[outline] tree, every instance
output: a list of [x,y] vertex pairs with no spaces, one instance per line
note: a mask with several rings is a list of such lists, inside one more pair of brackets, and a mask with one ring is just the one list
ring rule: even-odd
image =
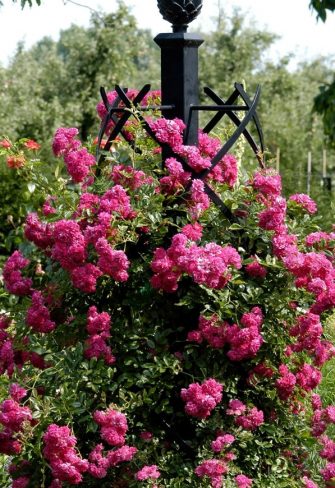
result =
[[15,139],[28,135],[36,140],[49,140],[57,126],[73,123],[80,127],[81,134],[85,140],[91,132],[96,133],[94,106],[99,95],[100,85],[112,90],[116,82],[125,86],[136,85],[135,80],[138,72],[147,70],[153,58],[149,54],[157,48],[146,51],[149,33],[138,29],[135,19],[124,4],[120,3],[116,11],[106,15],[92,14],[91,25],[88,29],[75,26],[61,32],[59,41],[55,42],[45,37],[29,50],[19,46],[16,54],[7,70],[3,69],[1,75],[5,81],[0,90],[0,113],[2,124],[8,135]]
[[318,19],[321,19],[324,23],[326,20],[327,16],[327,12],[333,12],[335,9],[335,0],[311,0],[310,3],[310,7],[316,11],[318,15]]

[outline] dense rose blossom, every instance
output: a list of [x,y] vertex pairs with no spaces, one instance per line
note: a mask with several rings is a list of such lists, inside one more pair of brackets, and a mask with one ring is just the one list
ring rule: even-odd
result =
[[260,363],[254,367],[249,373],[248,380],[247,378],[248,384],[252,385],[256,383],[257,381],[257,377],[266,378],[271,378],[274,374],[274,372],[272,368],[263,363]]
[[253,278],[257,278],[264,279],[267,274],[267,269],[259,263],[258,259],[254,256],[254,260],[250,263],[245,266],[245,270],[248,275]]
[[0,330],[0,373],[2,376],[6,371],[9,377],[13,374],[15,365],[14,356],[15,353],[12,341],[12,337],[8,333],[3,330]]
[[271,203],[271,206],[259,213],[259,226],[266,230],[274,231],[277,233],[282,233],[285,229],[286,204],[286,200],[284,198],[277,196],[279,197],[275,197]]
[[318,437],[322,435],[325,431],[328,423],[327,420],[324,410],[320,409],[315,409],[311,421],[312,431],[311,429],[312,434],[314,437]]
[[24,430],[25,424],[32,422],[32,413],[29,407],[19,405],[19,402],[25,395],[26,391],[18,385],[13,385],[10,390],[11,399],[4,400],[0,405],[0,453],[10,455],[20,454],[22,448],[21,444],[20,435]]
[[101,444],[97,444],[90,453],[88,457],[89,465],[88,469],[88,473],[94,477],[100,479],[106,477],[109,466],[109,462],[108,458],[103,456],[104,446]]
[[115,250],[111,247],[106,239],[100,238],[96,243],[95,247],[97,251],[99,257],[97,265],[104,274],[109,274],[115,281],[126,282],[129,276],[127,271],[130,264],[125,253],[120,250]]
[[112,446],[121,446],[125,444],[125,436],[128,429],[127,420],[124,414],[118,411],[111,409],[104,411],[95,411],[93,417],[94,421],[101,427],[100,434],[102,439]]
[[123,445],[123,446],[115,450],[109,452],[107,456],[109,462],[109,466],[114,467],[112,466],[117,466],[119,463],[131,461],[136,453],[138,451],[136,447],[129,446],[127,445]]
[[297,236],[291,234],[281,233],[282,234],[275,235],[272,240],[273,248],[274,255],[280,258],[284,258],[284,257],[297,252]]
[[140,481],[144,481],[148,479],[157,479],[160,477],[160,473],[157,466],[155,465],[149,465],[145,466],[135,474],[135,478]]
[[220,322],[217,316],[213,315],[210,319],[206,319],[205,317],[201,316],[199,318],[199,323],[198,330],[196,330],[189,332],[187,337],[189,341],[194,341],[200,343],[205,340],[214,348],[222,348],[226,343],[226,331],[229,326],[228,322]]
[[226,414],[228,415],[232,415],[236,416],[241,415],[246,411],[247,406],[237,399],[233,400],[230,400],[228,407],[227,411],[226,409]]
[[85,263],[87,256],[86,245],[85,240],[78,223],[72,220],[61,220],[54,223],[53,234],[53,238],[55,242],[52,248],[52,258],[58,261],[63,268],[70,271],[77,267],[82,265]]
[[11,487],[12,488],[27,488],[28,485],[30,481],[30,478],[26,476],[21,476],[13,480]]
[[307,235],[305,239],[306,246],[312,247],[310,246],[312,246],[320,248],[327,247],[328,247],[330,241],[334,241],[335,239],[335,233],[333,232],[328,234],[328,233],[320,231],[316,232],[314,232]]
[[180,147],[183,143],[183,132],[186,127],[183,121],[179,119],[170,120],[162,118],[150,122],[150,126],[158,140],[162,143],[168,144],[171,148],[175,150]]
[[224,461],[220,460],[213,459],[209,459],[201,463],[195,470],[196,475],[201,478],[206,477],[210,477],[211,486],[214,488],[221,488],[223,479],[222,475],[227,473],[228,469]]
[[52,331],[56,328],[56,324],[52,321],[50,317],[50,313],[49,309],[45,306],[45,300],[41,292],[35,290],[32,295],[32,301],[31,306],[27,309],[26,321],[27,325],[32,328],[35,332],[48,333]]
[[114,165],[111,174],[110,178],[116,185],[120,185],[131,190],[135,190],[146,184],[152,184],[153,178],[148,176],[142,171],[136,170],[130,166],[122,165]]
[[235,249],[230,246],[222,247],[214,243],[210,243],[203,247],[199,247],[192,242],[189,242],[186,236],[182,234],[176,234],[172,239],[171,247],[166,251],[162,248],[156,249],[151,266],[155,274],[151,281],[153,287],[162,289],[168,292],[174,292],[178,287],[178,281],[184,272],[192,277],[197,284],[204,284],[210,288],[223,288],[230,279],[229,266],[239,269],[241,266],[241,258]]
[[134,212],[131,206],[130,198],[125,189],[120,185],[116,185],[108,190],[101,198],[100,203],[99,212],[105,212],[110,214],[114,212],[118,214],[125,219],[130,219],[134,217]]
[[201,153],[210,157],[211,158],[213,158],[221,148],[221,142],[220,140],[205,133],[201,130],[199,130],[198,137],[198,146]]
[[231,188],[236,184],[238,176],[238,163],[236,158],[231,154],[226,154],[222,159],[212,170],[209,174],[208,178],[220,183],[225,183]]
[[322,377],[322,373],[317,369],[310,365],[305,363],[299,370],[296,374],[296,382],[302,389],[306,391],[310,391],[314,389],[318,386],[321,381]]
[[183,145],[174,148],[174,151],[184,159],[186,160],[188,167],[192,169],[197,173],[199,173],[211,167],[211,162],[210,158],[206,157],[202,157],[199,148],[195,146]]
[[24,257],[20,251],[15,251],[7,260],[3,269],[3,274],[4,282],[5,286],[9,293],[20,296],[30,295],[32,286],[32,281],[30,278],[26,278],[22,276],[21,270],[27,267],[30,263],[30,261]]
[[197,383],[192,383],[187,389],[183,388],[181,391],[181,397],[185,404],[185,411],[187,414],[200,419],[204,419],[208,417],[216,406],[222,399],[223,386],[215,380],[213,378],[206,380],[201,384]]
[[38,247],[42,249],[45,249],[53,244],[53,229],[50,224],[42,223],[36,213],[29,213],[26,219],[24,228],[25,236],[28,240],[32,242]]
[[313,214],[317,212],[317,206],[315,202],[306,194],[300,193],[302,194],[296,194],[292,195],[289,197],[289,201],[292,201],[297,202],[296,203],[310,214]]
[[258,427],[264,423],[264,414],[262,410],[259,410],[255,407],[252,408],[247,410],[245,414],[240,415],[236,416],[235,421],[236,425],[241,427],[246,430],[250,430],[250,431],[254,430]]
[[57,129],[53,139],[52,148],[54,153],[57,157],[66,155],[71,151],[77,150],[81,145],[80,141],[74,138],[79,134],[78,129],[74,128],[61,128]]
[[103,274],[100,269],[91,263],[88,263],[81,266],[76,267],[71,270],[71,280],[74,287],[86,293],[94,293],[96,290],[97,279]]
[[110,346],[108,346],[107,341],[110,337],[110,316],[107,312],[98,313],[96,306],[90,306],[87,317],[87,324],[86,328],[90,337],[85,342],[86,347],[84,354],[87,359],[90,359],[94,357],[98,358],[102,357],[109,366],[115,362],[115,358],[112,353]]
[[43,215],[46,216],[52,215],[57,213],[57,211],[52,205],[53,202],[57,200],[57,197],[53,196],[48,196],[44,203],[43,202],[42,211]]
[[168,194],[176,194],[180,190],[184,189],[189,181],[191,177],[191,173],[184,170],[182,164],[174,158],[167,158],[165,162],[165,167],[170,174],[159,179],[161,189],[163,193]]
[[219,435],[211,444],[211,449],[215,452],[219,453],[220,452],[235,441],[235,437],[233,435],[229,434],[225,434],[223,435]]
[[17,169],[21,168],[25,165],[26,161],[26,159],[24,155],[22,154],[18,154],[20,155],[8,156],[7,155],[6,161],[7,167],[11,169]]
[[191,186],[190,197],[190,210],[189,208],[190,215],[193,220],[197,220],[204,212],[206,210],[210,207],[210,202],[209,198],[205,192],[204,186],[204,182],[199,179],[194,179]]
[[251,488],[253,480],[242,474],[241,475],[237,475],[235,478],[236,486],[239,488]]
[[79,183],[83,182],[88,175],[90,171],[91,166],[94,166],[96,163],[95,157],[88,152],[86,148],[82,148],[75,151],[70,151],[65,155],[64,159],[68,172],[75,183]]
[[304,350],[309,351],[314,351],[320,340],[323,330],[320,320],[320,316],[310,313],[306,314],[298,317],[296,323],[290,330],[290,335],[297,338],[296,343],[292,347],[292,351],[299,352]]
[[320,452],[320,456],[325,459],[326,459],[331,462],[335,462],[335,442],[330,439],[327,435],[322,435],[319,440],[323,448]]
[[331,405],[330,405],[323,410],[323,417],[326,421],[327,423],[331,424],[335,424],[335,406]]
[[251,183],[254,189],[262,194],[266,197],[274,198],[280,196],[282,191],[281,176],[278,174],[273,174],[273,170],[269,169],[271,170],[266,170],[262,172],[256,172],[253,176],[252,182]]
[[335,463],[328,463],[325,468],[320,470],[320,472],[323,478],[326,482],[332,480],[334,477],[335,479]]
[[58,426],[55,424],[50,424],[43,436],[44,447],[43,454],[49,463],[54,478],[67,483],[74,485],[80,484],[82,481],[82,474],[88,470],[89,464],[87,460],[80,458],[76,451],[75,447],[77,442],[76,437],[72,435],[70,429],[66,426]]
[[319,409],[320,411],[322,408],[322,402],[321,397],[317,394],[313,393],[311,396],[311,402],[313,410],[314,411]]
[[275,383],[279,398],[282,400],[287,400],[292,394],[295,387],[297,381],[295,375],[291,373],[286,365],[282,364],[279,368],[280,378],[277,379]]
[[241,323],[245,327],[241,329],[238,325],[234,324],[226,329],[226,341],[230,344],[230,349],[226,355],[233,361],[240,361],[254,357],[257,353],[263,343],[263,339],[260,333],[260,328],[263,320],[263,316],[261,311],[258,307],[254,307],[251,312],[242,316]]
[[11,320],[4,315],[0,315],[0,376],[6,372],[10,378],[14,372],[15,362],[15,352],[13,344],[13,339],[11,335],[7,330],[11,324]]
[[27,390],[15,383],[14,383],[10,385],[10,387],[9,392],[11,397],[14,401],[19,402],[27,395]]
[[181,230],[181,233],[185,235],[190,240],[195,242],[201,239],[203,227],[197,222],[194,223],[185,225]]

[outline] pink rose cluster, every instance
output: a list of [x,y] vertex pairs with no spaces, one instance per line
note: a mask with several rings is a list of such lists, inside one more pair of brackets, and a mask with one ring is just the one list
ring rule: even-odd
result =
[[256,256],[253,256],[253,261],[248,264],[245,266],[245,270],[248,275],[253,278],[260,279],[264,279],[267,274],[267,269],[262,265],[260,263]]
[[258,409],[255,407],[249,408],[239,400],[230,400],[226,414],[234,417],[234,421],[237,426],[241,427],[246,430],[252,431],[254,430],[264,423],[264,415],[263,411]]
[[11,322],[9,318],[5,316],[0,316],[0,375],[3,375],[6,371],[9,377],[13,374],[15,365],[15,353],[13,345],[13,338],[7,330],[10,326]]
[[41,333],[48,333],[52,331],[56,328],[56,323],[50,319],[50,312],[48,308],[45,304],[45,299],[42,294],[42,293],[38,291],[33,291],[31,299],[32,299],[31,306],[28,308],[26,316],[26,323],[33,331]]
[[145,185],[152,184],[153,178],[146,175],[143,171],[137,170],[127,165],[114,165],[110,177],[115,185],[119,185],[126,189],[132,190],[133,191]]
[[76,137],[79,132],[77,128],[58,128],[54,136],[52,146],[55,156],[59,157],[63,156],[68,172],[75,183],[82,183],[86,179],[90,172],[90,168],[96,164],[94,156],[90,154],[86,148],[82,148],[80,141]]
[[317,212],[317,206],[315,202],[308,195],[304,194],[294,194],[289,197],[289,201],[293,201],[294,202],[300,207],[308,213],[313,214]]
[[168,250],[161,248],[156,249],[151,265],[151,269],[155,273],[151,280],[152,287],[171,293],[178,289],[178,282],[184,273],[191,276],[196,283],[205,285],[210,288],[220,289],[224,287],[231,278],[229,267],[237,269],[241,268],[241,258],[235,249],[230,246],[222,247],[214,243],[210,243],[202,247],[198,246],[187,238],[185,234],[176,234],[172,239],[172,243]]
[[108,445],[113,446],[120,446],[125,444],[125,437],[128,427],[126,416],[120,412],[112,409],[109,409],[105,411],[98,411],[94,412],[93,418],[96,423],[100,426],[101,430],[101,437]]
[[[311,429],[312,434],[319,442],[322,448],[320,452],[320,456],[327,461],[326,465],[320,472],[326,484],[331,481],[335,476],[335,442],[330,439],[325,433],[328,426],[335,424],[335,406],[331,405],[325,408],[322,407],[322,402],[320,396],[313,393],[312,398],[313,415],[311,421],[312,431]],[[307,483],[308,478],[305,485],[309,487]]]
[[20,405],[21,400],[27,395],[27,391],[23,388],[16,384],[11,384],[9,393],[11,398],[3,401],[0,405],[0,424],[1,428],[0,435],[0,453],[8,455],[16,455],[20,453],[22,449],[22,443],[19,436],[24,433],[25,425],[31,424],[33,420],[31,411],[29,407]]
[[96,411],[93,416],[94,420],[100,426],[102,439],[110,446],[117,447],[116,449],[110,450],[105,453],[103,444],[96,445],[89,454],[88,459],[81,458],[76,448],[77,440],[70,430],[68,426],[59,426],[55,424],[49,425],[43,437],[44,444],[43,455],[49,463],[52,471],[53,481],[50,488],[61,488],[63,482],[73,485],[80,484],[83,480],[83,474],[86,473],[96,478],[101,479],[107,476],[107,472],[109,468],[114,467],[123,462],[128,462],[132,460],[137,451],[136,447],[125,445],[125,435],[128,428],[126,417],[121,413],[115,410],[109,409],[106,411]]
[[101,437],[109,446],[116,447],[116,449],[110,450],[104,455],[103,451],[105,446],[98,444],[91,452],[89,456],[89,466],[88,471],[93,477],[101,479],[107,475],[107,471],[110,467],[114,467],[123,462],[128,462],[132,460],[138,449],[125,444],[125,436],[128,429],[127,419],[124,414],[116,410],[110,408],[105,411],[96,411],[93,415],[94,420],[100,427],[100,433]]
[[188,333],[188,340],[200,343],[205,340],[214,348],[223,348],[226,344],[230,346],[230,350],[227,353],[228,358],[233,361],[241,361],[255,357],[260,348],[263,343],[263,339],[260,333],[263,320],[263,315],[259,307],[253,307],[249,313],[245,313],[241,318],[241,322],[242,328],[236,324],[231,325],[227,322],[220,322],[215,315],[208,319],[202,316],[199,319],[199,329]]
[[[297,244],[297,236],[288,232],[288,228],[285,221],[286,217],[286,201],[280,196],[281,186],[279,177],[268,172],[256,173],[251,183],[255,190],[259,191],[260,199],[267,208],[259,213],[259,226],[264,229],[275,232],[272,239],[274,255],[281,260],[285,267],[295,278],[296,287],[304,288],[315,296],[315,303],[310,307],[310,312],[319,315],[324,311],[335,306],[335,272],[332,261],[324,253],[308,252],[300,251]],[[306,245],[311,246],[323,240],[326,244],[333,239],[334,234],[313,233],[306,237]],[[315,204],[306,196],[296,195],[291,199],[304,207],[309,213],[313,213],[317,210]],[[318,347],[322,350],[322,345],[319,340]],[[327,349],[327,344],[323,346]],[[318,353],[322,355],[322,351]]]
[[211,447],[214,452],[219,453],[223,451],[226,447],[231,445],[235,440],[234,436],[230,434],[224,434],[217,436],[217,438],[211,443]]
[[208,459],[201,463],[195,470],[196,475],[200,478],[207,477],[210,479],[211,487],[214,488],[222,488],[223,484],[223,475],[227,473],[228,469],[226,463],[222,460],[212,459]]
[[155,465],[146,465],[140,470],[135,474],[135,478],[139,481],[152,480],[158,479],[160,476],[160,471],[159,471],[157,466]]
[[[119,218],[130,219],[135,216],[130,204],[130,199],[123,187],[117,185],[110,189],[100,198],[96,195],[86,193],[81,196],[77,211],[75,215],[77,218],[82,217],[78,222],[74,220],[60,220],[51,224],[41,222],[36,214],[31,214],[27,217],[25,229],[25,236],[37,246],[42,249],[69,272],[73,286],[86,293],[95,293],[97,279],[104,274],[110,276],[116,281],[127,281],[129,262],[124,252],[113,248],[108,240],[111,229],[112,221]],[[88,262],[89,256],[88,247],[91,243],[95,247],[98,259],[96,264]],[[13,261],[17,264],[17,257],[15,253],[7,262],[7,270],[12,269]],[[88,220],[84,214],[89,211],[93,216],[93,222]],[[20,260],[18,264],[22,267],[29,262]],[[6,286],[12,289],[9,277],[6,281]],[[30,281],[25,288],[31,287]]]
[[222,399],[223,385],[218,383],[215,379],[211,378],[206,380],[202,384],[196,383],[190,384],[188,388],[183,388],[181,391],[181,397],[185,404],[185,412],[189,415],[201,419],[205,419],[210,416],[211,412]]
[[44,447],[43,452],[45,459],[49,462],[54,480],[54,486],[61,486],[62,481],[72,485],[76,485],[81,483],[83,479],[83,473],[87,472],[89,465],[88,461],[80,457],[76,450],[76,445],[77,441],[75,436],[71,434],[69,427],[65,426],[59,426],[55,424],[50,424],[43,436]]
[[18,296],[23,296],[31,294],[32,283],[31,279],[23,276],[21,270],[25,269],[30,263],[30,261],[24,257],[20,251],[15,251],[7,260],[3,269],[3,277],[5,285],[9,293],[14,294]]
[[306,392],[310,392],[318,386],[321,381],[322,377],[322,373],[316,368],[309,364],[304,363],[298,370],[295,374],[289,371],[288,367],[284,364],[280,365],[279,369],[280,377],[276,381],[276,386],[278,393],[279,398],[284,401],[291,397],[294,392],[296,386],[299,386],[302,390]]
[[87,359],[96,358],[103,358],[106,364],[110,365],[115,362],[115,358],[112,353],[111,349],[107,342],[110,337],[111,319],[107,312],[98,313],[96,306],[91,306],[88,311],[87,318],[87,324],[86,328],[89,336],[85,343],[86,349],[85,347],[84,355]]
[[[193,170],[193,173],[200,173],[207,170],[209,173],[207,179],[226,184],[230,187],[233,187],[237,180],[238,169],[236,158],[230,154],[225,155],[219,163],[210,171],[212,163],[211,160],[217,153],[221,147],[221,142],[216,138],[214,138],[200,131],[199,134],[199,147],[183,145],[183,133],[185,129],[185,124],[179,119],[169,120],[162,118],[149,123],[151,128],[160,142],[169,145],[175,155],[180,157],[185,163],[187,167],[180,171],[178,177],[181,186],[185,186],[185,179],[189,177],[189,173],[185,172],[186,169]],[[169,180],[165,180],[161,183],[169,188],[176,188],[177,185],[166,184]],[[170,171],[171,178],[173,176]]]

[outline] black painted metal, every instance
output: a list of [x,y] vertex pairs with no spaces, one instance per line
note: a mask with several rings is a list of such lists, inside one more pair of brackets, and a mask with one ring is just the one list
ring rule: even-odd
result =
[[157,4],[160,12],[164,19],[173,24],[173,32],[186,32],[189,23],[190,23],[200,14],[202,7],[202,0],[158,0]]
[[[161,49],[161,73],[162,105],[153,107],[141,106],[142,101],[150,89],[150,85],[145,85],[132,101],[127,97],[127,89],[122,89],[119,85],[115,86],[117,97],[114,103],[110,106],[104,87],[100,91],[107,113],[101,125],[97,149],[98,170],[101,163],[116,137],[121,135],[135,151],[140,152],[124,127],[130,117],[135,116],[149,136],[162,148],[162,157],[163,167],[166,159],[172,156],[179,160],[187,171],[191,173],[192,180],[197,179],[203,180],[205,190],[210,199],[218,206],[226,217],[232,221],[236,220],[232,213],[208,184],[207,179],[209,174],[233,146],[241,135],[245,137],[256,156],[261,167],[265,167],[263,156],[264,152],[263,136],[261,126],[256,111],[260,96],[260,87],[258,87],[252,101],[241,84],[235,83],[233,92],[226,101],[219,96],[209,87],[205,87],[204,92],[214,104],[199,105],[198,50],[203,41],[197,34],[190,34],[186,32],[188,24],[198,16],[202,7],[202,0],[158,0],[158,7],[164,18],[173,24],[174,33],[160,34],[154,39]],[[169,145],[159,142],[143,114],[151,109],[160,110],[163,117],[170,119],[179,118],[185,122],[184,145],[198,145],[199,111],[217,112],[204,128],[203,132],[210,133],[222,119],[226,115],[236,126],[235,131],[212,159],[210,168],[200,173],[195,173],[193,169],[189,167],[186,160],[175,154]],[[105,146],[105,152],[101,154],[100,145],[104,134],[111,121],[112,128]],[[259,145],[246,127],[253,120],[259,140]],[[242,118],[236,114],[243,114]]]
[[[188,117],[190,106],[199,104],[198,54],[199,47],[204,41],[196,34],[181,33],[160,34],[154,39],[161,49],[161,79],[162,101],[162,105],[175,105],[175,110],[162,110],[162,115],[166,118],[170,119],[179,118],[186,122]],[[188,130],[186,143],[192,145],[197,145],[198,141],[198,130],[199,124],[198,115],[192,118],[192,122]],[[163,154],[163,158],[169,157],[170,153]]]

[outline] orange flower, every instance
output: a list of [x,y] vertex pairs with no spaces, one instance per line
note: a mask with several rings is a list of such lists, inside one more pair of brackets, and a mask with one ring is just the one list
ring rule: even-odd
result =
[[41,146],[40,144],[35,141],[31,139],[28,139],[24,144],[25,147],[31,150],[39,150]]
[[8,156],[6,160],[7,164],[8,167],[12,169],[16,169],[20,168],[24,166],[26,161],[24,156],[22,155],[18,155],[14,156]]

